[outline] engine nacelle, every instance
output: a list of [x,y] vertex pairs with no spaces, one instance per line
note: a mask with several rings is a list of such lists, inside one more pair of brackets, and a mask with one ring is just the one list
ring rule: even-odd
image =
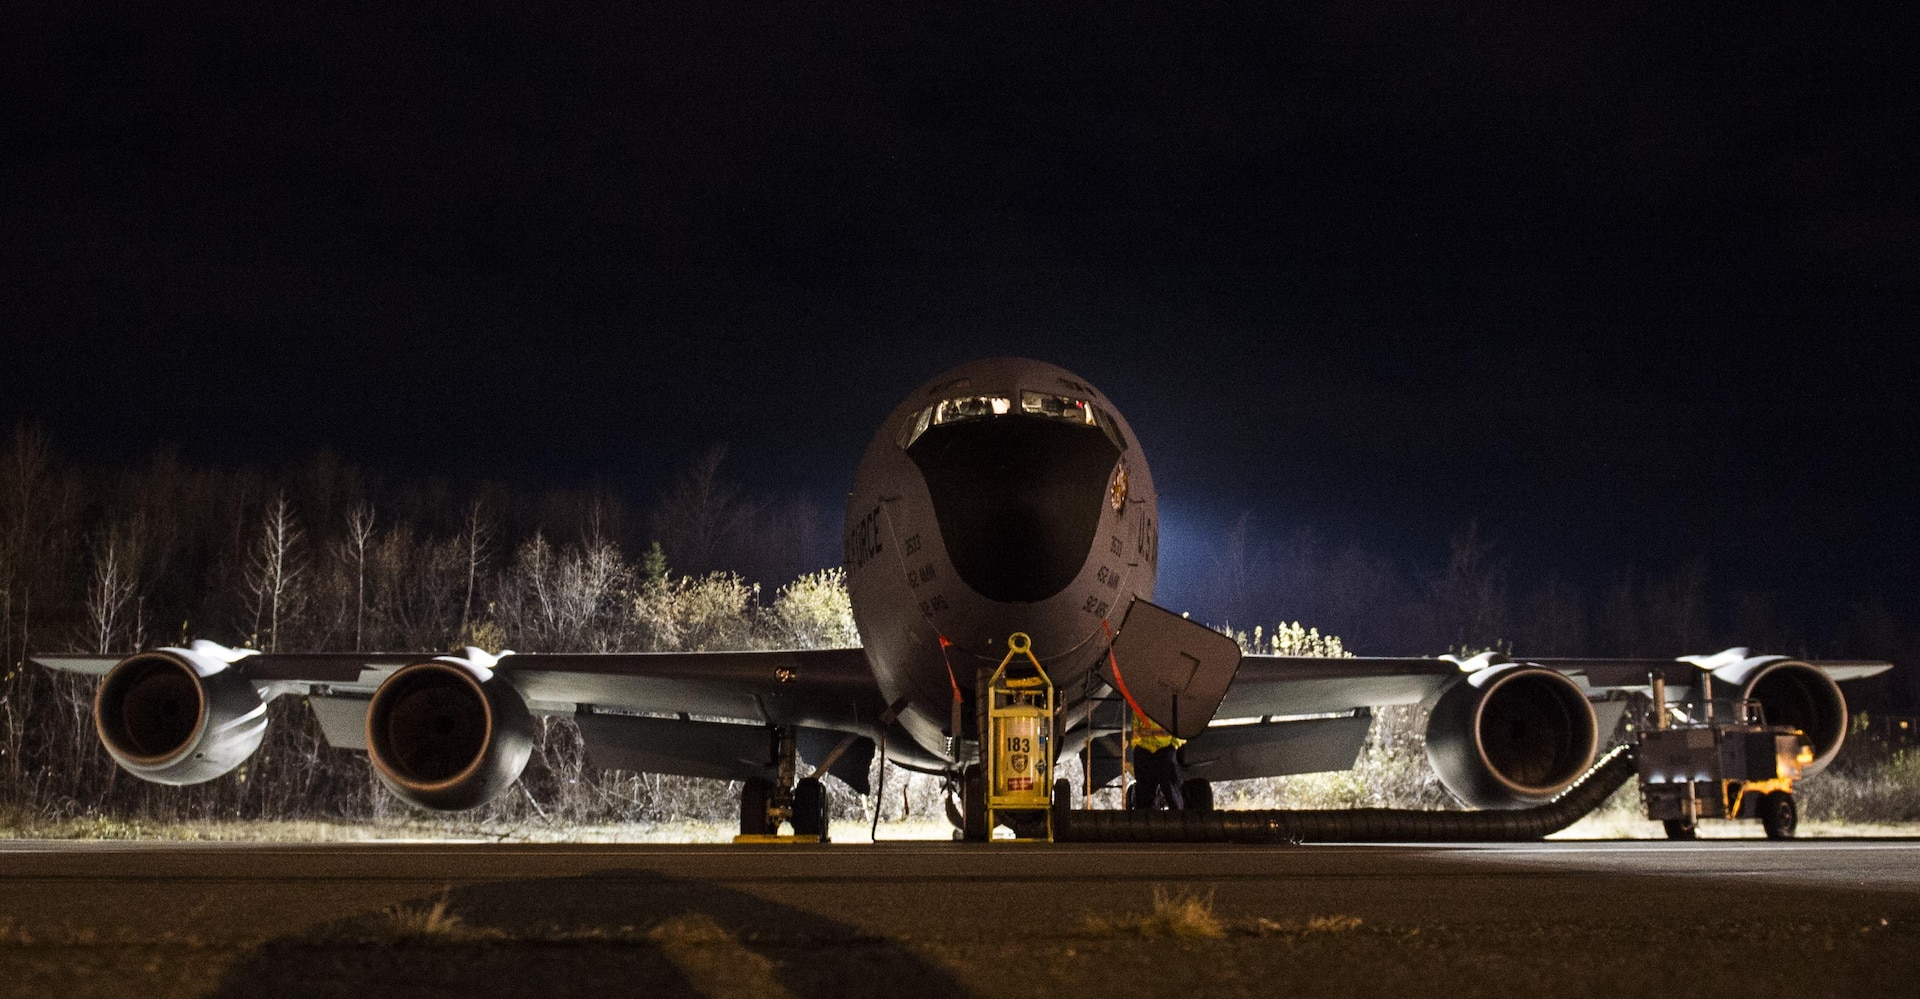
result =
[[1593,764],[1598,744],[1597,719],[1588,697],[1575,682],[1553,669],[1510,663],[1479,670],[1450,686],[1436,702],[1427,725],[1426,749],[1429,762],[1444,785],[1460,802],[1482,809],[1513,809],[1544,803],[1568,788]]
[[1837,683],[1823,671],[1807,663],[1775,656],[1745,658],[1713,670],[1717,695],[1726,696],[1720,684],[1731,684],[1739,699],[1756,701],[1762,706],[1766,721],[1772,725],[1789,725],[1804,732],[1815,754],[1812,762],[1803,766],[1801,777],[1818,773],[1830,763],[1845,741],[1849,716],[1845,698]]
[[446,811],[474,808],[494,797],[521,775],[532,749],[532,718],[520,694],[492,670],[496,658],[471,648],[464,657],[448,656],[412,664],[395,672],[382,683],[368,705],[366,743],[376,774],[397,796],[416,806]]
[[107,751],[124,770],[145,780],[170,785],[196,784],[217,778],[235,769],[259,747],[267,728],[266,708],[255,687],[231,665],[237,656],[214,643],[195,642],[191,648],[167,648],[131,655],[110,669],[93,698],[96,730]]

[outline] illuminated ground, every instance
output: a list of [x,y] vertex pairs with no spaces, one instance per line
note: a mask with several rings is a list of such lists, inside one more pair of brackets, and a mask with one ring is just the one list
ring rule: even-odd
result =
[[[1511,994],[1516,995],[1909,995],[1920,970],[1920,841],[1769,842],[1747,840],[1694,843],[1557,843],[1527,846],[1222,848],[912,844],[793,847],[420,844],[286,846],[0,843],[0,995],[367,995],[400,985],[434,994],[1071,995],[1301,995]],[[1217,927],[1192,918],[1193,906],[1164,905],[1165,926],[1129,918],[1154,912],[1155,894],[1210,896]],[[1187,928],[1220,936],[1158,936]]]

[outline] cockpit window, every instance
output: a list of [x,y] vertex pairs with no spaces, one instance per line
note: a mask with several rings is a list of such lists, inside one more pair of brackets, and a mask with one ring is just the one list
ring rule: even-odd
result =
[[1097,427],[1119,448],[1124,450],[1126,446],[1109,414],[1086,400],[1031,391],[1021,392],[1018,410],[1009,398],[997,396],[968,396],[944,400],[920,411],[903,429],[899,442],[901,448],[909,448],[929,427],[1014,414]]
[[1042,416],[1089,425],[1094,425],[1093,408],[1084,400],[1027,391],[1021,394],[1021,409],[1024,414]]
[[1126,450],[1126,444],[1108,413],[1100,407],[1086,400],[1037,392],[1028,391],[1021,394],[1021,413],[1099,427],[1118,448]]
[[902,448],[908,447],[930,427],[992,417],[1009,413],[1013,405],[1008,398],[995,396],[970,396],[944,400],[920,411],[904,430],[900,442]]

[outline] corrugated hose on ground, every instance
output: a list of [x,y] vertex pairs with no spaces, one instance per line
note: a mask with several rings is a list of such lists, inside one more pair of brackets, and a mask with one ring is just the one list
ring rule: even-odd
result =
[[1621,746],[1604,757],[1575,784],[1551,802],[1525,809],[1461,811],[1368,808],[1311,810],[1222,810],[1200,811],[1057,810],[1054,817],[1055,840],[1074,842],[1203,842],[1248,843],[1520,841],[1537,840],[1567,827],[1596,808],[1636,772],[1637,754],[1632,746]]

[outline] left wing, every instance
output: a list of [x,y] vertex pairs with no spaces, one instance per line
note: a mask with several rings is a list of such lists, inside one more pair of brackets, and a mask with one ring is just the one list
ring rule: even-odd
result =
[[[1508,662],[1483,655],[1475,658],[1325,658],[1245,655],[1215,717],[1222,719],[1337,713],[1363,708],[1419,703],[1442,691],[1455,678]],[[1514,664],[1546,666],[1572,678],[1596,698],[1615,691],[1647,688],[1650,676],[1657,673],[1676,688],[1695,683],[1703,671],[1711,671],[1717,662],[1775,661],[1781,657],[1745,658],[1745,650],[1730,650],[1717,656],[1676,659],[1616,658],[1531,658],[1514,660]],[[1814,660],[1806,663],[1838,682],[1870,677],[1893,668],[1890,662],[1871,660]]]

